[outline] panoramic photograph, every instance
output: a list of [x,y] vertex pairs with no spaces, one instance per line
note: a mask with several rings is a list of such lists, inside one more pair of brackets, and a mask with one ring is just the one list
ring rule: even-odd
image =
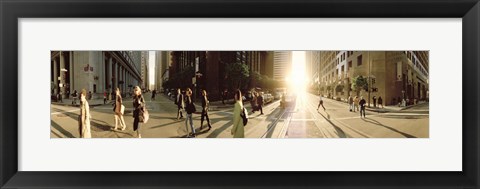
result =
[[50,96],[51,138],[178,138],[184,140],[188,138],[394,138],[429,138],[429,51],[333,51],[51,51]]

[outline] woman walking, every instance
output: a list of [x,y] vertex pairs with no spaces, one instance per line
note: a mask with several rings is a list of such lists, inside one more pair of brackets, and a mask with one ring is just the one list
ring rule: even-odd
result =
[[252,98],[250,102],[251,104],[252,109],[252,113],[256,113],[255,112],[257,109],[257,105],[258,107],[257,101],[258,93],[255,91],[253,91],[252,94]]
[[114,116],[115,121],[115,125],[114,130],[116,130],[118,126],[118,122],[120,122],[120,124],[122,127],[122,131],[126,129],[126,126],[123,115],[124,113],[124,108],[122,99],[119,88],[117,88],[116,91],[116,97],[114,109],[115,117]]
[[234,138],[244,138],[244,130],[243,119],[242,119],[240,114],[242,113],[243,107],[241,91],[239,90],[237,90],[234,97],[235,101],[233,116],[233,126],[231,132]]
[[200,130],[202,130],[203,126],[204,119],[205,117],[208,125],[208,130],[212,129],[211,128],[210,120],[209,117],[208,113],[209,105],[209,101],[208,99],[206,90],[203,90],[202,93],[203,98],[202,99],[202,106],[201,123]]
[[[190,123],[190,127],[192,132],[193,133],[189,134],[190,137],[196,137],[194,123],[193,125],[193,121],[192,114],[197,111],[196,110],[195,105],[194,105],[191,97],[192,93],[192,90],[189,88],[187,88],[186,93],[186,98],[185,100],[186,106],[185,108],[187,113],[186,122],[185,120],[186,130],[188,134],[188,123],[189,121]],[[189,136],[187,135],[187,137]]]
[[80,117],[79,123],[79,127],[80,137],[83,138],[91,138],[90,123],[91,116],[89,110],[89,104],[86,98],[87,93],[85,89],[84,88],[81,92],[80,97],[80,114],[79,119]]
[[134,121],[133,126],[134,132],[135,130],[137,134],[137,138],[141,138],[141,134],[140,130],[141,128],[140,122],[141,124],[144,120],[145,102],[145,101],[141,93],[141,90],[137,85],[134,89],[134,95],[133,105],[134,109],[133,113]]
[[360,111],[359,108],[359,101],[360,101],[358,97],[359,96],[355,96],[354,101],[354,113],[355,111],[355,110]]

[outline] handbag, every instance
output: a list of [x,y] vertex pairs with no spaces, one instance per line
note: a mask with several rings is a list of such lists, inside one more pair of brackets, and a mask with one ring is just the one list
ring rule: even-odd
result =
[[143,122],[142,120],[143,123],[147,123],[147,122],[149,119],[149,114],[147,109],[145,108],[144,107],[143,116]]
[[121,106],[120,113],[123,115],[124,114],[125,106],[122,104]]
[[243,122],[243,125],[246,126],[248,122],[248,114],[247,109],[243,107],[242,112],[240,114],[241,117]]

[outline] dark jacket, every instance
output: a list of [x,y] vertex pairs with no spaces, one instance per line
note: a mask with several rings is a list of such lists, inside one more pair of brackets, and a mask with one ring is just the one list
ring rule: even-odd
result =
[[365,99],[361,99],[359,103],[360,107],[364,108],[366,103]]
[[196,112],[196,109],[194,104],[192,100],[187,96],[185,100],[185,109],[187,113],[187,114],[191,114]]
[[177,94],[177,96],[175,98],[175,104],[176,104],[178,108],[183,108],[182,103],[183,105],[184,99],[184,98],[183,94]]
[[202,108],[205,108],[203,109],[208,108],[209,104],[209,102],[207,96],[204,96],[202,99]]
[[133,106],[134,108],[133,113],[133,117],[140,120],[141,122],[143,119],[143,113],[145,105],[145,101],[142,95],[138,96],[135,96],[133,102]]
[[257,98],[257,104],[259,105],[263,105],[264,103],[263,96],[261,95],[260,94]]

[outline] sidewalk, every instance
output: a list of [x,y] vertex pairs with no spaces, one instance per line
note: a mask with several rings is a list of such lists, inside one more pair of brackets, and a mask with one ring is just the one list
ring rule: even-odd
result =
[[[411,105],[403,107],[395,106],[384,106],[384,108],[374,108],[372,103],[371,105],[370,103],[371,107],[366,107],[366,110],[371,112],[384,113],[411,113],[424,114],[428,114],[429,112],[429,103],[427,102],[423,102],[415,105]],[[348,103],[344,101],[339,101],[332,99],[324,97],[322,97],[322,99],[330,101],[346,104],[344,105],[348,106]]]

